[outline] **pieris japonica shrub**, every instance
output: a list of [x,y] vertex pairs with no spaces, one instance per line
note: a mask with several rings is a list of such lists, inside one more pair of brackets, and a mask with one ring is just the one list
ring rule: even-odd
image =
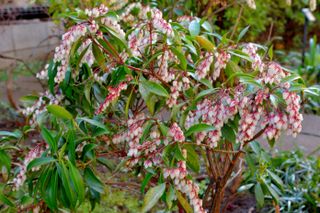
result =
[[[104,192],[104,183],[113,178],[120,170],[125,176],[131,174],[137,176],[146,192],[142,207],[143,212],[148,211],[161,199],[169,211],[204,212],[219,212],[224,199],[224,190],[237,174],[239,162],[245,153],[244,149],[250,142],[262,136],[273,143],[283,131],[296,136],[301,130],[300,97],[296,94],[300,87],[295,76],[272,60],[272,51],[254,43],[241,43],[245,30],[234,40],[227,35],[221,36],[212,32],[212,27],[205,21],[196,17],[184,16],[174,20],[165,20],[160,10],[135,3],[128,6],[118,14],[103,6],[73,13],[69,17],[75,22],[62,37],[61,43],[55,50],[53,60],[36,77],[48,81],[48,90],[38,97],[30,96],[24,99],[35,102],[21,110],[27,118],[28,125],[24,127],[23,132],[5,133],[4,141],[15,141],[17,151],[11,158],[13,166],[7,163],[6,185],[2,185],[1,201],[22,211],[34,208],[56,211],[63,209],[75,211],[84,200],[88,199],[93,207]],[[39,131],[42,135],[25,146],[24,137]],[[205,192],[200,195],[198,183],[202,179],[207,180]],[[108,173],[103,165],[110,169]]]

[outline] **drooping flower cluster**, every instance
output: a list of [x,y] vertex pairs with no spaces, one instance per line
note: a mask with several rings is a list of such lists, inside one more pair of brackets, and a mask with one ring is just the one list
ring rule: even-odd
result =
[[251,140],[254,135],[259,121],[263,113],[262,101],[266,98],[266,94],[262,91],[259,92],[261,93],[254,98],[250,98],[246,97],[241,100],[239,112],[241,118],[239,124],[239,128],[237,138],[237,142],[241,142],[242,143],[246,141]]
[[242,51],[247,54],[248,54],[250,58],[252,61],[252,69],[255,70],[260,70],[258,71],[262,72],[264,68],[264,64],[260,56],[257,52],[258,49],[256,45],[252,43],[245,44]]
[[247,1],[247,5],[252,9],[256,9],[256,5],[255,0],[245,0]]
[[[186,161],[179,161],[177,164],[177,168],[168,169],[164,169],[163,175],[166,180],[169,176],[172,179],[176,188],[183,193],[189,198],[191,206],[192,204],[194,211],[195,212],[200,213],[204,213],[206,212],[203,207],[202,204],[202,200],[198,197],[199,189],[199,188],[193,181],[186,178],[187,174]],[[187,152],[184,148],[182,151],[185,159],[187,156]]]
[[86,39],[79,48],[77,52],[78,52],[79,56],[83,51],[86,51],[81,61],[81,64],[87,63],[90,68],[93,64],[95,59],[94,60],[94,56],[92,50],[92,45],[91,47],[92,41],[90,39]]
[[127,82],[121,82],[120,84],[115,87],[110,86],[108,89],[109,92],[103,103],[101,104],[96,112],[96,114],[99,114],[106,110],[107,107],[114,101],[118,98],[119,98],[121,91],[126,90],[127,88]]
[[216,61],[214,67],[214,71],[212,76],[212,80],[215,81],[220,75],[221,70],[226,68],[226,66],[229,61],[231,57],[231,55],[225,51],[215,52]]
[[151,10],[149,6],[142,6],[140,2],[135,2],[137,3],[132,3],[126,6],[123,13],[120,15],[120,19],[127,23],[131,23],[131,24],[136,21],[137,21],[137,19],[132,13],[133,10],[136,9],[139,11],[138,16],[139,19],[146,19],[147,17],[147,13]]
[[[16,177],[13,180],[14,190],[18,190],[24,183],[26,179],[26,175],[27,169],[28,164],[33,160],[40,157],[44,151],[43,146],[39,145],[36,146],[36,147],[29,151],[24,160],[22,165],[20,166],[20,170]],[[40,167],[34,167],[33,166],[32,171],[36,171],[40,169]]]
[[35,122],[38,115],[46,111],[47,110],[46,107],[47,104],[51,105],[52,104],[59,104],[64,97],[63,95],[59,94],[53,95],[48,91],[41,93],[39,98],[32,106],[22,109],[21,112],[24,116],[28,116],[32,115],[32,117],[30,120],[30,124],[32,124]]
[[184,133],[183,132],[180,127],[179,127],[177,123],[173,123],[169,131],[169,135],[173,138],[174,141],[179,142],[183,142],[185,139]]
[[288,120],[288,128],[289,132],[288,133],[293,135],[295,137],[302,129],[302,123],[303,117],[301,113],[299,112],[300,110],[300,98],[297,94],[293,92],[286,91],[283,93],[283,97],[286,103],[286,111],[288,115],[287,122]]
[[288,75],[287,74],[283,69],[282,69],[280,65],[274,62],[270,62],[267,67],[267,71],[261,73],[261,77],[265,84],[271,84],[275,83],[276,84],[280,84],[281,80]]
[[268,125],[264,133],[265,137],[266,137],[270,140],[275,139],[277,140],[280,137],[281,131],[287,129],[287,115],[279,110],[270,113],[266,116],[265,123],[263,126]]
[[105,17],[101,19],[102,24],[103,24],[108,27],[116,33],[120,38],[124,38],[125,37],[125,33],[118,22],[116,21],[118,20],[113,17]]
[[199,123],[203,123],[211,125],[215,127],[215,129],[210,131],[206,133],[205,132],[201,132],[196,135],[197,144],[200,144],[206,137],[205,143],[211,146],[212,148],[216,146],[221,137],[221,129],[225,123],[235,115],[238,111],[239,99],[240,93],[236,93],[234,97],[230,96],[228,91],[221,90],[217,93],[219,98],[214,101],[209,99],[205,99],[197,105],[197,109],[194,111],[190,111],[187,117],[185,125],[187,129],[193,125]]
[[171,108],[177,104],[178,96],[179,98],[180,91],[182,91],[183,85],[183,83],[179,81],[179,82],[175,80],[174,82],[173,80],[173,84],[171,88],[170,89],[171,92],[170,95],[169,99],[167,101],[168,107]]
[[57,84],[58,83],[62,82],[65,77],[66,72],[68,67],[70,51],[73,44],[75,42],[81,37],[85,35],[87,32],[87,28],[85,24],[80,24],[70,28],[68,32],[65,33],[62,37],[62,42],[60,46],[59,46],[55,49],[54,60],[55,63],[60,63],[57,68],[57,73],[54,80]]
[[175,79],[175,75],[171,70],[170,72],[169,63],[177,62],[178,61],[176,56],[169,50],[165,50],[163,54],[158,56],[158,60],[157,64],[158,66],[155,70],[159,76],[161,76],[164,81],[169,82],[170,82]]
[[196,71],[196,75],[198,79],[202,79],[206,77],[210,69],[210,67],[212,63],[214,58],[212,53],[208,52],[206,52],[204,56],[201,58],[199,59],[201,60],[197,66]]
[[84,11],[86,15],[88,15],[90,17],[95,18],[105,15],[109,10],[106,6],[102,4],[99,8],[88,9],[84,9],[86,10]]
[[173,30],[171,26],[167,21],[163,19],[161,11],[155,8],[153,8],[152,11],[152,22],[155,29],[159,31],[168,36],[173,36]]
[[129,148],[128,152],[128,156],[137,157],[139,156],[138,148],[139,146],[139,142],[143,132],[142,126],[145,121],[145,115],[143,114],[139,114],[136,116],[128,120],[128,132],[124,134],[126,134],[126,141],[128,142]]

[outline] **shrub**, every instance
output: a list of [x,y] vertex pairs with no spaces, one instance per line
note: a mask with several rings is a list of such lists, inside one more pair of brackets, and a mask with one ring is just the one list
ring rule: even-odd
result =
[[[24,100],[35,100],[34,104],[21,110],[30,123],[19,133],[2,132],[1,158],[3,179],[8,182],[2,188],[1,200],[9,206],[23,210],[34,208],[49,208],[54,212],[64,207],[74,212],[85,199],[90,200],[93,208],[100,199],[106,178],[112,179],[118,171],[135,175],[141,179],[142,191],[147,190],[142,207],[143,212],[149,211],[160,199],[165,202],[167,210],[183,209],[198,212],[219,212],[225,189],[235,175],[238,161],[244,154],[243,148],[263,134],[272,144],[283,130],[296,136],[301,130],[300,98],[296,93],[301,85],[297,82],[299,78],[272,60],[272,50],[257,44],[240,42],[248,28],[243,30],[235,41],[225,36],[214,34],[208,22],[195,17],[181,17],[175,21],[166,21],[159,10],[136,3],[128,6],[119,16],[102,5],[98,8],[67,14],[74,23],[62,37],[61,45],[56,48],[54,58],[37,77],[48,80],[48,91],[38,97],[30,96]],[[203,197],[198,196],[198,174],[204,174],[209,183]],[[23,144],[24,138],[34,132],[40,132],[41,136],[36,143]],[[105,173],[101,166],[106,166],[111,172]],[[8,145],[13,142],[16,148]],[[289,86],[295,81],[294,87]]]

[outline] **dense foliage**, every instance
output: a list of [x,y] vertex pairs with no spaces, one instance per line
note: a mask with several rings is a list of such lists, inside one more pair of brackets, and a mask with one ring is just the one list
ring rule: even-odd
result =
[[[258,143],[252,143],[251,146],[252,150],[246,157],[246,161],[248,165],[248,170],[245,170],[243,177],[244,177],[244,184],[239,189],[240,191],[250,189],[255,193],[256,199],[260,208],[264,206],[266,200],[270,200],[274,196],[279,196],[279,208],[281,212],[317,212],[320,210],[319,206],[320,198],[320,189],[319,185],[320,177],[320,164],[319,159],[311,156],[305,157],[301,151],[284,152],[276,153],[272,156],[261,148]],[[268,190],[266,190],[265,183],[270,183],[273,190],[274,195],[270,194]]]
[[[295,75],[272,60],[274,50],[257,44],[240,42],[249,28],[243,29],[235,41],[226,35],[221,36],[213,32],[211,25],[203,19],[190,16],[182,16],[170,22],[164,19],[160,10],[134,2],[118,13],[102,5],[97,8],[69,13],[67,17],[74,23],[63,36],[61,44],[56,48],[53,61],[37,76],[48,81],[48,91],[38,97],[32,96],[25,97],[26,104],[32,103],[21,111],[28,119],[28,124],[19,132],[2,132],[1,155],[2,176],[6,183],[2,187],[0,199],[9,208],[23,210],[39,208],[55,210],[68,209],[75,211],[84,200],[88,199],[94,207],[104,192],[104,182],[118,172],[135,175],[142,180],[142,191],[147,190],[141,210],[147,212],[161,199],[166,205],[167,211],[184,208],[186,212],[219,212],[226,188],[234,178],[239,161],[244,154],[243,148],[263,135],[272,145],[283,131],[296,136],[301,130],[300,98],[297,93],[305,89],[299,76]],[[202,172],[209,183],[203,196],[199,198],[198,176]],[[41,132],[41,138],[36,138],[31,142],[24,139],[36,132]],[[273,194],[272,188],[266,183],[266,190]],[[102,172],[102,165],[112,172]],[[279,203],[277,196],[273,196],[274,202]]]

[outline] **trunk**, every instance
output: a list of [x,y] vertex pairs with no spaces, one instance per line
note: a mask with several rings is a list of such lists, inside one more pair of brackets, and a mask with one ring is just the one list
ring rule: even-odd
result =
[[220,213],[223,200],[224,196],[224,192],[225,188],[224,186],[218,186],[216,190],[215,194],[213,198],[213,204],[212,208],[211,213]]

